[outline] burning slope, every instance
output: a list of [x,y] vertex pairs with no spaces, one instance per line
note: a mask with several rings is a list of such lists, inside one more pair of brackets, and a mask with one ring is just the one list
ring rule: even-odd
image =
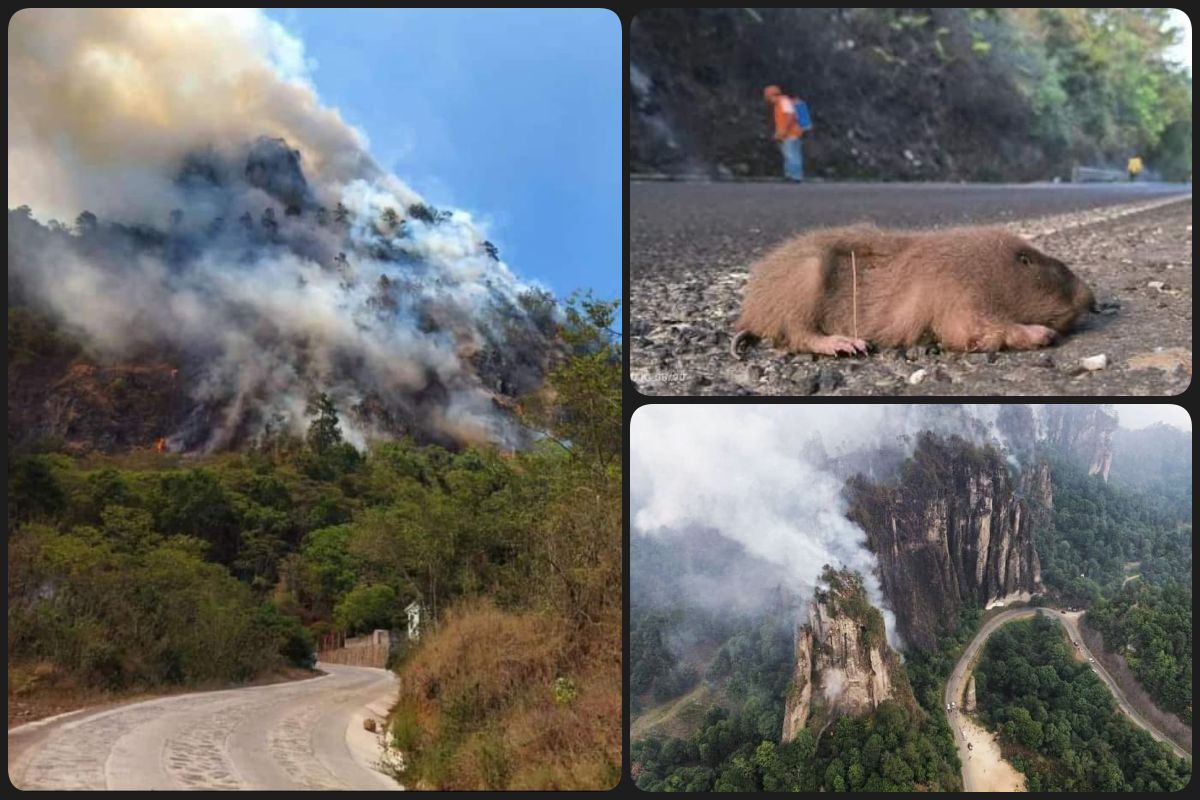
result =
[[[161,436],[172,451],[234,446],[273,430],[303,431],[307,400],[320,391],[333,397],[351,441],[404,432],[439,441],[489,440],[511,442],[517,435],[496,402],[535,389],[555,351],[556,306],[548,294],[518,281],[466,212],[434,210],[399,180],[379,170],[365,150],[365,138],[320,103],[305,76],[302,45],[257,12],[61,11],[23,10],[10,24],[9,213],[9,300],[50,318],[82,345],[88,367],[99,371],[165,362],[178,372],[171,386],[185,401],[130,441],[148,446]],[[63,402],[60,380],[36,381],[35,370],[13,370],[10,354],[10,406],[45,434],[50,407]],[[73,227],[37,221],[42,213],[76,220]],[[14,398],[13,378],[33,385]]]

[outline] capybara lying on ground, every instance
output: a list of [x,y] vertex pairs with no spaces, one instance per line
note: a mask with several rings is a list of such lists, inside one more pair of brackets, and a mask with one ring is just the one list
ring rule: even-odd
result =
[[865,353],[869,342],[881,347],[903,347],[934,340],[949,351],[987,351],[1042,348],[1070,329],[1085,312],[1096,309],[1092,291],[1063,263],[1039,251],[1021,238],[999,227],[969,227],[930,232],[887,231],[866,225],[814,231],[781,244],[752,267],[732,349],[739,356],[739,345],[748,336],[762,337],[787,350],[831,355]]

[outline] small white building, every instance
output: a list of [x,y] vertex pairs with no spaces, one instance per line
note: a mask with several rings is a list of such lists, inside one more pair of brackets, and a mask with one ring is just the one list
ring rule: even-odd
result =
[[407,635],[409,640],[418,640],[420,635],[421,615],[421,606],[419,601],[414,601],[406,607],[405,612],[407,619]]

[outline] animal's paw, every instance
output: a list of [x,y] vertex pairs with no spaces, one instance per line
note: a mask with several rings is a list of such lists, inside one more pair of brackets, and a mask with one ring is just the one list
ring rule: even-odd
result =
[[868,353],[868,344],[865,340],[842,336],[826,336],[812,341],[811,348],[813,353],[832,356],[866,354]]
[[1005,340],[1008,346],[1015,349],[1034,349],[1051,345],[1059,336],[1054,329],[1040,325],[1012,325]]

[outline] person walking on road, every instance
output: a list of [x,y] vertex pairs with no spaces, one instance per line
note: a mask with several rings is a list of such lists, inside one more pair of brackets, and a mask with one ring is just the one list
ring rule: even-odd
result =
[[789,97],[783,93],[779,86],[771,85],[764,88],[764,100],[773,107],[775,131],[774,139],[779,143],[783,159],[784,178],[800,183],[804,180],[801,138],[806,127],[803,123],[807,122],[807,114],[799,115],[797,110],[803,107],[803,101]]

